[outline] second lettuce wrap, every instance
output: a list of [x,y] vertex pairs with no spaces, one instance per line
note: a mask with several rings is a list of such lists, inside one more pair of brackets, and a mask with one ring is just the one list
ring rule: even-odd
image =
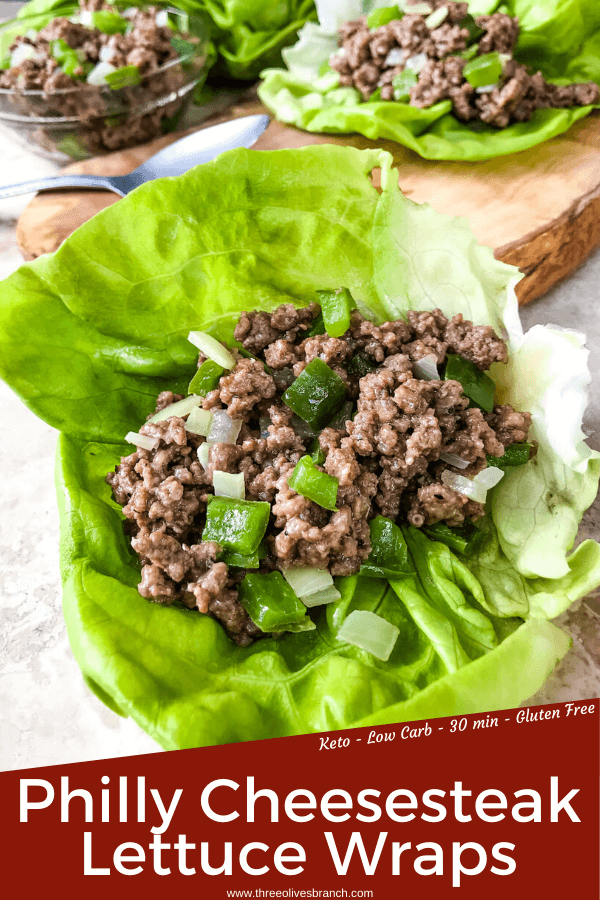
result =
[[[298,43],[283,52],[287,68],[268,69],[262,73],[264,81],[259,90],[261,99],[280,121],[309,131],[335,134],[358,133],[373,140],[388,139],[408,147],[426,159],[477,161],[526,150],[568,130],[574,122],[589,114],[592,107],[537,110],[529,121],[498,129],[478,123],[477,131],[450,113],[451,103],[446,100],[424,110],[396,101],[358,102],[351,89],[318,89],[319,75],[337,49],[337,30],[342,24],[376,8],[390,6],[390,0],[316,0],[320,23],[308,22],[300,32]],[[469,0],[469,12],[474,16],[501,11],[519,18],[521,30],[514,57],[533,71],[540,70],[547,79],[559,84],[594,81],[600,85],[600,4],[593,0],[545,0],[540,4],[528,0]]]

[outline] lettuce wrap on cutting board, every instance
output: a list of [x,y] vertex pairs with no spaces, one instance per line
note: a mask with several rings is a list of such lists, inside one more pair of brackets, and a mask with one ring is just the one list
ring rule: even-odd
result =
[[[261,99],[280,121],[316,133],[346,134],[359,133],[370,139],[390,139],[411,149],[426,159],[476,161],[506,155],[530,148],[568,130],[573,123],[590,113],[593,106],[575,106],[559,109],[537,109],[529,121],[514,122],[507,127],[497,128],[477,120],[473,122],[461,121],[453,114],[451,101],[445,98],[424,109],[405,102],[377,99],[377,92],[366,103],[352,87],[337,87],[328,61],[338,50],[338,29],[347,22],[378,9],[391,7],[390,0],[325,0],[316,3],[320,22],[308,22],[301,31],[297,43],[283,51],[286,68],[269,68],[262,73],[263,82],[259,90]],[[514,60],[526,65],[532,74],[539,70],[550,84],[564,85],[577,82],[594,82],[600,86],[600,6],[593,0],[546,0],[542,3],[533,3],[529,0],[470,0],[468,10],[473,17],[500,12],[519,19],[520,33],[514,53]],[[411,4],[399,3],[410,14]]]

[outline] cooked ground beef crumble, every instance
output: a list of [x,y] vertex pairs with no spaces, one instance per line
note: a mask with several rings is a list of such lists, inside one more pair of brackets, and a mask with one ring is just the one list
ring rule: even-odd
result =
[[[468,12],[468,3],[443,0],[427,0],[431,10],[446,9],[447,13],[442,23],[430,29],[426,24],[427,14],[406,13],[402,18],[370,30],[365,16],[345,24],[339,30],[339,51],[330,60],[330,66],[339,73],[341,85],[355,87],[366,101],[377,91],[383,101],[395,100],[394,77],[415,63],[419,81],[410,88],[410,105],[426,109],[441,100],[451,100],[453,113],[462,121],[478,120],[501,129],[513,122],[527,122],[537,109],[581,106],[599,103],[600,89],[594,82],[561,86],[548,83],[540,72],[530,74],[527,68],[512,58],[519,31],[519,20],[501,12],[476,17],[474,21],[482,33],[476,46],[464,22]],[[475,88],[465,79],[464,70],[468,60],[463,56],[469,46],[472,50],[476,47],[476,56],[492,53],[504,54],[501,78],[494,84]]]
[[[201,540],[214,471],[244,474],[246,499],[271,503],[271,515],[266,538],[267,554],[260,567],[262,573],[294,567],[327,568],[332,575],[354,575],[371,552],[369,522],[377,514],[418,527],[440,522],[453,526],[475,521],[485,514],[483,505],[450,488],[441,478],[445,470],[459,471],[440,459],[441,452],[459,456],[469,465],[459,473],[471,478],[487,467],[486,455],[502,456],[509,445],[526,440],[532,416],[501,404],[488,414],[470,402],[458,380],[421,379],[414,365],[428,356],[444,367],[448,353],[456,354],[482,370],[507,359],[506,345],[489,326],[475,326],[458,314],[448,321],[441,311],[408,312],[406,320],[375,325],[354,310],[349,330],[340,338],[307,333],[321,311],[316,303],[298,310],[288,303],[272,313],[243,312],[234,335],[253,359],[233,350],[235,365],[203,399],[203,409],[225,409],[232,420],[242,421],[238,442],[212,444],[205,469],[198,459],[198,449],[205,439],[186,430],[184,418],[173,416],[161,422],[144,424],[140,433],[158,441],[154,450],[136,449],[107,478],[116,501],[122,506],[132,546],[142,562],[141,595],[166,605],[176,601],[217,618],[236,642],[244,646],[262,634],[237,599],[237,587],[246,573],[219,560],[222,548],[215,542]],[[346,420],[311,434],[282,401],[283,391],[317,356],[344,380],[354,407]],[[339,480],[336,510],[326,509],[296,492],[288,483],[289,475],[317,438],[323,456],[320,469]],[[182,398],[166,391],[157,398],[157,412]],[[361,376],[352,371],[357,357],[370,369]]]

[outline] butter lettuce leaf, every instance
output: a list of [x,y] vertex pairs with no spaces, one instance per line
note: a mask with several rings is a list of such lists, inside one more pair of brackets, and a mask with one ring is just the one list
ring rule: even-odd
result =
[[[477,244],[464,221],[446,218],[401,196],[388,153],[329,146],[272,152],[233,150],[177,179],[163,179],[141,187],[76,231],[55,254],[26,264],[0,284],[0,374],[35,413],[61,430],[57,462],[65,616],[73,651],[89,686],[114,710],[131,716],[166,748],[186,747],[516,706],[536,691],[567,648],[569,639],[548,621],[600,582],[600,547],[589,541],[570,553],[578,518],[598,487],[598,457],[582,441],[581,424],[589,376],[581,335],[541,327],[522,334],[513,287],[518,274]],[[104,479],[126,451],[124,433],[139,429],[160,390],[185,391],[197,357],[186,336],[190,329],[206,329],[230,341],[239,311],[316,300],[315,289],[347,284],[361,309],[379,321],[396,317],[410,308],[440,308],[507,331],[512,362],[496,374],[503,399],[532,410],[540,464],[515,491],[509,475],[491,492],[484,544],[474,558],[462,558],[411,528],[406,534],[415,574],[401,581],[356,577],[336,580],[342,599],[313,613],[317,630],[237,648],[216,621],[193,611],[151,604],[137,594],[140,566],[122,529],[123,516]],[[353,608],[375,611],[401,629],[398,642],[388,663],[337,640],[339,626]],[[539,519],[539,493],[554,491],[553,520]],[[553,553],[544,555],[537,537],[537,520]],[[381,170],[381,194],[373,186],[371,172]]]
[[[478,122],[476,129],[452,116],[450,101],[443,101],[427,109],[418,109],[405,103],[385,101],[362,102],[357,95],[354,101],[342,100],[334,87],[318,91],[319,74],[337,48],[336,30],[343,22],[357,18],[363,13],[364,3],[360,0],[325,0],[317,5],[320,23],[308,22],[300,32],[297,44],[283,51],[286,68],[268,68],[262,73],[263,83],[258,91],[262,101],[283,122],[311,132],[336,134],[357,132],[372,140],[389,139],[408,147],[427,159],[484,160],[525,150],[566,131],[578,120],[588,115],[593,107],[537,110],[529,122],[515,123],[502,130]],[[506,0],[500,10],[520,19],[521,31],[514,57],[557,83],[564,84],[576,81],[600,81],[600,6],[593,0],[546,0],[542,3],[532,0]],[[469,10],[474,16],[494,12],[500,4],[483,0],[470,0]],[[390,5],[388,0],[375,0],[368,9]]]
[[[346,596],[314,614],[317,625],[316,631],[262,640],[244,649],[234,645],[215,620],[191,611],[151,604],[138,594],[139,565],[123,533],[121,512],[103,478],[126,450],[125,445],[89,442],[62,435],[59,440],[57,469],[65,616],[72,649],[90,688],[117,713],[130,716],[167,750],[338,729],[361,724],[428,718],[517,706],[540,687],[569,646],[569,638],[551,623],[534,618],[527,624],[510,620],[508,630],[470,605],[461,580],[446,572],[444,591],[452,591],[467,615],[462,624],[433,603],[419,576],[389,586],[384,579],[348,578]],[[400,636],[388,662],[381,662],[358,648],[338,641],[335,635],[344,617],[354,609],[369,609],[399,627]],[[467,636],[487,632],[490,652],[484,653]],[[441,545],[422,538],[436,556]],[[472,632],[467,618],[478,620]],[[479,674],[468,674],[475,663]]]

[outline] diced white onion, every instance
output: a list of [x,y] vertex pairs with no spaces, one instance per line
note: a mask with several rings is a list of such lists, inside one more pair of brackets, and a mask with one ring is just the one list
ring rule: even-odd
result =
[[85,26],[88,27],[92,24],[92,12],[89,10],[81,10],[79,13],[79,23]]
[[154,449],[158,443],[158,438],[154,438],[134,432],[128,432],[125,436],[125,441],[134,444],[143,449],[150,451]]
[[209,432],[206,436],[208,441],[212,443],[222,443],[235,444],[239,435],[242,425],[242,420],[232,420],[225,410],[216,409],[213,413],[211,424]]
[[100,62],[110,62],[115,56],[117,52],[115,47],[104,45],[106,46],[102,46],[99,52],[99,58]]
[[503,67],[507,62],[511,60],[511,54],[505,53],[499,53],[499,59]]
[[442,481],[452,489],[477,502],[485,503],[487,493],[485,488],[480,484],[471,479],[448,470],[444,470],[441,475]]
[[235,474],[215,470],[213,473],[213,483],[215,496],[221,496],[243,500],[245,499],[245,482],[243,473]]
[[148,421],[150,423],[157,423],[165,420],[173,416],[183,417],[187,415],[202,403],[202,399],[199,395],[191,395],[169,405],[152,416]]
[[448,15],[448,9],[445,5],[438,8],[427,17],[425,21],[426,26],[431,30],[434,30],[442,24]]
[[20,66],[24,61],[32,58],[35,56],[36,52],[35,48],[29,44],[19,44],[12,53],[10,59],[10,64],[11,68]]
[[188,336],[188,340],[201,351],[204,356],[211,359],[219,365],[227,369],[232,369],[235,365],[235,360],[232,354],[218,341],[212,336],[200,331],[191,331]]
[[426,54],[422,53],[413,56],[407,59],[405,67],[412,70],[413,72],[418,73],[422,70],[426,63],[428,58]]
[[405,0],[401,0],[399,4],[404,11],[408,14],[428,15],[432,12],[432,8],[430,4],[425,2],[415,3],[410,3]]
[[467,468],[470,464],[469,462],[452,453],[440,452],[440,459],[449,464],[458,468],[463,469]]
[[210,449],[212,447],[212,443],[205,441],[200,446],[197,451],[198,459],[203,468],[206,470],[208,466],[208,461]]
[[160,27],[164,27],[168,25],[169,22],[168,11],[164,9],[157,11],[155,18],[156,25]]
[[389,659],[400,632],[398,628],[374,613],[364,610],[355,610],[348,615],[337,634],[338,639],[367,651],[377,658],[385,661]]
[[485,490],[489,490],[499,483],[505,474],[503,470],[494,466],[489,466],[474,477],[473,481],[482,486]]
[[35,41],[38,33],[34,28],[30,29],[26,32],[25,37],[31,39],[29,40]]
[[493,92],[492,91],[497,87],[497,83],[489,84],[488,85],[482,86],[476,88],[476,92],[480,94]]
[[291,633],[300,633],[302,632],[316,630],[316,625],[310,618],[306,617],[302,622],[288,625],[284,626],[284,630]]
[[302,597],[300,598],[304,605],[311,608],[333,602],[341,598],[341,594],[333,584],[332,586],[322,591],[318,591]]
[[388,54],[385,59],[384,64],[387,66],[396,66],[402,64],[404,60],[404,51],[400,48],[393,48]]
[[322,592],[334,586],[333,579],[331,575],[327,569],[319,569],[311,567],[306,567],[302,568],[291,568],[282,570],[284,577],[298,597],[303,600],[307,596]]
[[206,437],[210,429],[212,418],[212,412],[196,407],[191,411],[185,424],[185,431]]
[[422,380],[439,380],[439,372],[437,366],[437,360],[435,356],[431,355],[422,358],[412,364],[414,373]]
[[87,77],[87,83],[98,86],[106,85],[106,76],[117,70],[110,62],[99,62],[90,72]]
[[137,10],[137,7],[130,7],[126,8],[122,14],[123,16],[128,18],[132,17],[136,14]]

